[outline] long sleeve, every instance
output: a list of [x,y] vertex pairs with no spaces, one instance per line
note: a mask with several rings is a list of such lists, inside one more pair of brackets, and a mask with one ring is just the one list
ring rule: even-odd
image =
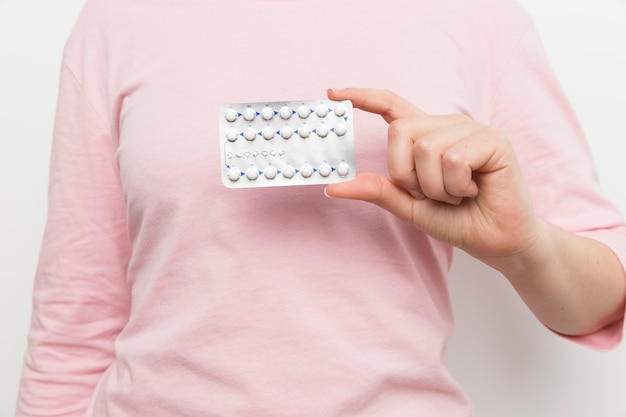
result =
[[[552,71],[534,26],[530,25],[518,45],[500,81],[492,108],[490,123],[502,129],[510,135],[530,188],[537,214],[549,222],[571,232],[600,241],[612,250],[621,261],[626,266],[626,230],[623,217],[604,195],[599,184],[592,156],[583,131],[568,101]],[[621,340],[623,331],[623,320],[593,334],[569,339],[600,351],[615,348]]]
[[17,416],[82,416],[95,386],[113,359],[114,340],[128,319],[130,296],[126,281],[126,270],[130,250],[128,240],[123,196],[115,156],[115,149],[105,124],[87,100],[74,75],[66,66],[62,68],[51,158],[48,217],[33,292],[33,313],[17,408]]

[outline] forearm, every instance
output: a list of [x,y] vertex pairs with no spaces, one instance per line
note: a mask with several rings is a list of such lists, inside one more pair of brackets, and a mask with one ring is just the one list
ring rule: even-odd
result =
[[497,267],[509,280],[524,301],[538,318],[547,326],[557,332],[568,335],[581,335],[593,332],[623,317],[626,299],[626,280],[623,268],[617,257],[610,249],[600,242],[572,234],[546,223],[542,223],[543,236],[534,247],[523,254],[504,262],[496,262]]
[[[350,99],[356,108],[381,115],[389,123],[388,138],[388,157],[389,178],[363,172],[351,181],[326,186],[326,195],[338,198],[358,199],[374,203],[418,228],[435,239],[458,248],[502,272],[509,280],[537,317],[554,331],[569,335],[580,335],[592,332],[621,318],[625,309],[626,281],[621,263],[610,249],[599,242],[572,234],[543,222],[536,215],[532,197],[516,155],[515,146],[504,131],[477,123],[464,115],[429,115],[391,91],[366,89],[329,90],[329,98],[339,100]],[[596,213],[603,211],[595,205]]]

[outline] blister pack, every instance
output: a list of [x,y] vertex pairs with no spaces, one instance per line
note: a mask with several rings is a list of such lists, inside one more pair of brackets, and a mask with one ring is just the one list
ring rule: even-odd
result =
[[351,101],[337,101],[323,99],[317,100],[224,104],[219,111],[221,168],[222,183],[231,188],[249,188],[332,183],[348,180],[355,176],[353,109]]

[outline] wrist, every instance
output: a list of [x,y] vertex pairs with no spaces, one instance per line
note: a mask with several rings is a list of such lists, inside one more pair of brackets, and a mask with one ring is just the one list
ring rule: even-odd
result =
[[520,280],[526,281],[536,279],[546,275],[555,265],[558,259],[555,253],[555,249],[558,245],[559,235],[564,232],[540,219],[536,219],[532,232],[527,235],[531,237],[524,240],[525,245],[512,253],[488,259],[486,263],[500,272],[512,282]]

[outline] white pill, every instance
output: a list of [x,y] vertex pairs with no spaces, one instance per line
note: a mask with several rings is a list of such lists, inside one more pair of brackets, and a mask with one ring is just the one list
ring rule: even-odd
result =
[[331,174],[332,170],[331,166],[327,163],[323,163],[319,168],[318,170],[320,175],[323,177],[327,177]]
[[309,137],[311,133],[311,129],[307,126],[303,126],[297,130],[300,137],[304,138],[308,138]]
[[325,137],[329,134],[329,129],[325,124],[321,124],[316,130],[316,134],[320,137],[324,138]]
[[246,108],[243,113],[243,117],[246,121],[250,121],[254,120],[256,116],[256,112],[254,109],[250,108]]
[[305,178],[308,178],[312,176],[313,172],[313,168],[308,163],[303,166],[302,167],[300,171],[301,175]]
[[274,114],[274,110],[272,108],[265,106],[267,107],[264,107],[261,113],[263,119],[267,121],[271,120],[273,118]]
[[241,176],[241,173],[239,169],[235,168],[230,168],[228,172],[228,176],[229,180],[234,182],[238,180]]
[[339,124],[339,125],[335,127],[335,134],[339,135],[337,136],[342,136],[346,134],[347,132],[347,128],[345,125],[341,124]]
[[228,141],[233,142],[237,140],[239,133],[234,129],[229,129],[226,134],[226,137]]
[[316,115],[321,118],[322,118],[326,117],[328,113],[328,109],[326,105],[320,104],[316,109]]
[[277,174],[277,170],[274,166],[270,165],[264,169],[264,175],[266,178],[271,180],[275,178]]
[[256,180],[258,177],[259,173],[258,169],[254,166],[250,166],[246,171],[246,177],[250,180]]
[[295,174],[295,170],[293,166],[289,165],[288,165],[283,168],[282,173],[284,177],[289,179],[293,178]]
[[273,138],[275,133],[273,128],[272,130],[272,128],[268,126],[262,130],[262,133],[263,137],[267,140],[269,140]]
[[311,112],[310,108],[308,106],[302,105],[304,106],[300,106],[298,110],[298,115],[301,119],[305,119],[308,118]]
[[334,109],[334,111],[335,115],[339,117],[343,117],[345,114],[346,113],[346,109],[344,105],[342,104],[337,104]]
[[280,135],[285,139],[290,139],[293,133],[293,129],[289,126],[285,126],[280,130]]
[[233,122],[237,119],[238,115],[238,112],[235,110],[231,108],[230,108],[225,111],[225,119],[229,122]]
[[282,106],[279,112],[281,118],[285,120],[287,120],[291,117],[292,113],[292,109],[288,106]]
[[339,163],[337,167],[337,173],[342,177],[346,177],[348,174],[350,170],[349,165],[344,161],[343,161]]
[[252,141],[256,138],[257,134],[255,130],[253,128],[249,128],[245,130],[244,135],[245,139],[249,140],[247,141]]

